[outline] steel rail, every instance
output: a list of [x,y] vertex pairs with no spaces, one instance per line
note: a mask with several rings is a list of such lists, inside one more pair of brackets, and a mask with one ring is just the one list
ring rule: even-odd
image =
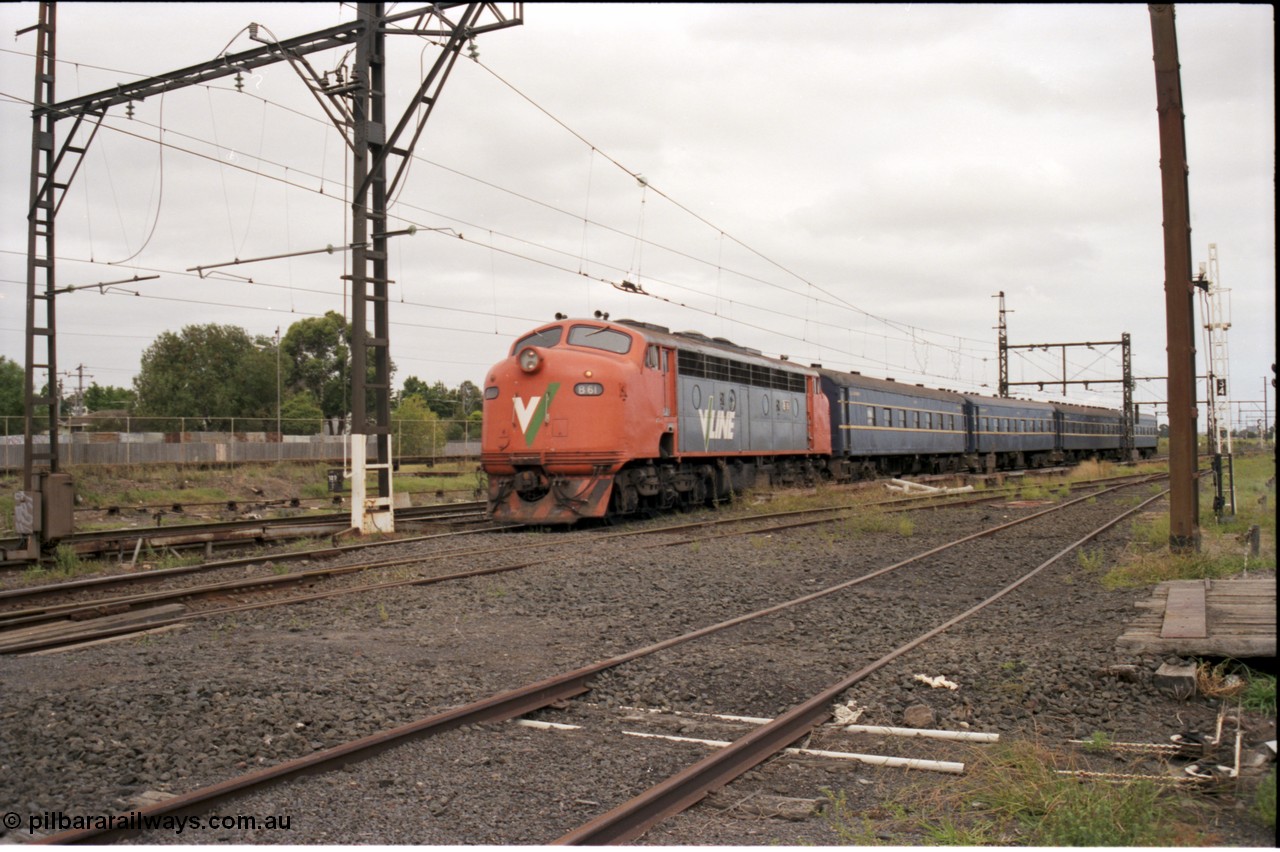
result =
[[500,527],[447,532],[347,545],[338,545],[303,551],[256,555],[148,571],[85,578],[49,585],[0,590],[0,601],[29,598],[86,588],[128,584],[167,577],[252,564],[266,561],[283,562],[330,558],[348,552],[433,540],[438,538],[457,537],[504,530],[510,527]]
[[[185,623],[193,620],[256,609],[310,602],[331,597],[477,577],[520,570],[539,563],[522,562],[469,570],[431,577],[422,577],[349,587],[299,596],[190,613],[144,623],[97,629],[90,628],[73,635],[35,637],[5,645],[0,639],[0,655],[23,653],[108,638]],[[99,601],[88,604],[44,608],[40,612],[26,611],[8,614],[8,626],[26,626],[79,615],[94,617],[106,608],[206,596],[234,591],[303,582],[308,580],[442,559],[511,551],[509,546],[398,559],[209,585]],[[1144,480],[1114,486],[987,529],[814,594],[810,599],[849,587],[974,539],[987,536],[1114,490],[1144,484]],[[751,533],[774,532],[831,522],[836,518],[808,517],[758,529]],[[744,534],[736,529],[700,538],[685,538],[640,546],[636,549],[676,546],[699,540],[711,540]],[[603,538],[626,537],[729,522],[729,520],[714,520],[698,524],[644,531],[630,531],[608,534]],[[520,548],[532,550],[558,546],[560,542],[539,542]],[[802,515],[831,510],[798,510],[777,515]]]
[[[148,594],[99,599],[91,602],[59,604],[0,613],[0,626],[37,623],[59,617],[92,616],[106,607],[115,607],[209,594],[267,585],[275,585],[357,571],[399,566],[455,556],[470,556],[496,552],[509,552],[510,546],[404,558],[283,575],[273,578],[257,578]],[[157,578],[261,562],[264,557],[256,556],[154,571],[85,579],[66,583],[0,592],[0,600],[30,598],[87,587],[146,581]],[[762,519],[842,513],[871,506],[890,506],[889,510],[918,508],[915,496],[868,504],[795,510],[746,517],[720,518],[643,530],[629,530],[603,535],[603,539],[676,532],[713,526],[733,525]],[[295,552],[268,558],[281,561],[331,557],[342,552],[370,547],[423,541],[443,537],[438,534],[373,543]],[[832,519],[819,517],[800,523],[788,523],[761,528],[760,532],[770,532],[827,522]],[[669,546],[688,543],[693,539],[681,539],[656,546]],[[541,542],[526,547],[556,547],[558,542]],[[953,501],[934,505],[951,506],[975,501]],[[443,534],[447,536],[473,534],[481,531]],[[739,531],[722,534],[711,538],[743,534]]]
[[832,715],[831,706],[841,694],[872,673],[1016,590],[1051,565],[1128,517],[1169,493],[1165,490],[1123,513],[1062,550],[995,594],[830,686],[816,695],[709,756],[617,807],[601,815],[554,841],[556,845],[594,845],[624,843],[638,838],[659,822],[690,807],[829,720]]
[[[172,799],[111,818],[111,828],[89,828],[64,832],[34,841],[43,844],[103,843],[142,831],[145,818],[200,813],[254,787],[290,777],[319,771],[370,757],[402,741],[442,732],[466,724],[509,720],[588,691],[590,680],[604,671],[759,618],[767,616],[826,597],[883,574],[960,545],[1030,521],[1097,495],[1089,495],[923,552],[882,569],[804,596],[736,617],[615,656],[544,680],[445,711],[412,723],[183,794]],[[811,728],[831,715],[824,707],[803,714],[805,719],[816,719]],[[1108,527],[1164,495],[1164,491],[1109,523]],[[739,741],[725,750],[737,755],[743,748]],[[802,731],[780,743],[779,749],[803,735]],[[762,737],[759,729],[744,739],[754,741]],[[785,714],[770,725],[777,728],[788,718]],[[785,737],[785,733],[770,737],[771,743]],[[683,806],[684,808],[706,795],[706,791]],[[560,842],[609,842],[565,839]],[[708,762],[704,760],[676,778]],[[612,811],[587,825],[604,820]],[[1132,487],[1128,483],[1108,490]]]

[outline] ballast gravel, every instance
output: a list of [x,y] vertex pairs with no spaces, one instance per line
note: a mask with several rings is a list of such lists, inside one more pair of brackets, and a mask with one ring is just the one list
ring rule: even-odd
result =
[[[448,708],[832,586],[982,528],[1034,512],[1036,507],[998,505],[917,512],[871,523],[859,518],[788,530],[717,537],[691,532],[627,538],[608,535],[625,528],[470,536],[467,547],[493,546],[484,564],[530,562],[526,569],[477,578],[393,589],[202,620],[183,630],[53,654],[0,658],[0,810],[21,817],[2,839],[21,843],[50,830],[32,831],[32,820],[113,814],[413,721]],[[143,832],[131,839],[139,843],[432,844],[544,844],[706,755],[707,746],[623,735],[623,726],[702,739],[732,739],[746,730],[701,714],[772,717],[992,593],[991,579],[1025,571],[1031,552],[1049,555],[1096,526],[1112,507],[1102,498],[1096,506],[908,567],[811,603],[639,660],[603,674],[584,698],[536,717],[582,725],[580,731],[550,732],[494,722],[422,739],[336,771],[294,780],[221,805],[219,815],[256,816],[259,825]],[[1183,701],[1154,687],[1152,675],[1165,659],[1117,653],[1114,643],[1148,589],[1107,591],[1098,578],[1126,541],[1126,524],[1089,546],[1093,559],[1066,558],[994,605],[864,678],[842,695],[866,724],[899,725],[924,717],[931,727],[989,732],[1056,745],[1102,732],[1119,741],[1163,741],[1186,730],[1213,731],[1220,705],[1202,696]],[[867,808],[901,788],[906,771],[808,757],[771,760],[697,809],[656,826],[641,842],[666,845],[833,844],[841,839],[819,814],[782,820],[748,804],[762,798],[822,800],[826,790],[845,790]],[[853,739],[825,728],[813,737],[820,748],[954,760],[965,749],[917,740]],[[1256,845],[1265,837],[1242,813],[1216,826],[1223,845]],[[378,555],[428,556],[453,545],[435,541],[385,549]],[[916,676],[944,677],[958,689],[931,688]]]

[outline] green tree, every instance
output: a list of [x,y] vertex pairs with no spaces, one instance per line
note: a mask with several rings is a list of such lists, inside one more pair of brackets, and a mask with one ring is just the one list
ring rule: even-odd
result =
[[414,456],[439,455],[444,448],[445,434],[439,423],[436,415],[421,398],[415,395],[401,397],[400,402],[393,411],[391,427],[392,434],[398,436],[398,446],[395,453],[399,456]]
[[[430,385],[415,376],[410,376],[405,379],[402,392],[402,397],[412,396],[421,399],[440,419],[455,419],[460,418],[459,391],[450,389],[440,380]],[[479,397],[473,397],[473,402]]]
[[91,412],[106,410],[130,409],[136,401],[136,393],[131,389],[113,386],[100,386],[95,382],[85,389],[84,398],[85,409]]
[[[337,312],[329,311],[322,317],[303,319],[291,325],[281,341],[281,351],[285,364],[285,384],[292,391],[308,391],[319,404],[325,417],[346,417],[349,411],[352,326]],[[366,361],[366,383],[373,383],[375,376],[373,349],[368,349]],[[366,397],[368,410],[373,411],[375,392],[369,389]],[[389,370],[394,376],[395,367],[393,362]]]
[[323,412],[315,399],[307,390],[290,394],[283,401],[281,411],[282,429],[285,434],[306,435],[320,434]]
[[316,401],[325,417],[344,417],[348,409],[347,375],[349,364],[349,327],[338,312],[329,311],[322,317],[303,319],[291,325],[281,341],[281,352],[285,365],[284,383],[292,392],[307,392]]
[[178,334],[166,331],[143,353],[139,375],[134,380],[138,413],[152,416],[201,418],[204,429],[228,428],[229,423],[219,418],[244,417],[273,418],[275,413],[276,379],[275,351],[270,338],[251,338],[243,328],[227,325],[208,324],[187,326]]
[[481,410],[483,401],[483,393],[481,389],[469,380],[464,380],[459,386],[456,393],[459,403],[459,411],[457,415],[459,419],[470,419],[471,415]]
[[25,412],[24,390],[25,378],[25,372],[23,366],[0,355],[0,416],[11,417],[23,417]]

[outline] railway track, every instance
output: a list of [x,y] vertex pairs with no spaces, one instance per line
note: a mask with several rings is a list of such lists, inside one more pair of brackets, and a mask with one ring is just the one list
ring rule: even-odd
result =
[[[127,573],[0,592],[0,654],[19,654],[168,628],[211,617],[276,606],[307,603],[339,595],[349,595],[517,571],[539,562],[532,554],[563,546],[560,539],[443,549],[433,553],[334,565],[295,572],[281,571],[285,562],[309,563],[381,548],[431,541],[437,544],[488,530],[482,529],[279,554],[265,560],[258,556],[155,571]],[[699,521],[602,533],[605,538],[681,535],[659,546],[739,536],[743,527],[762,534],[827,523],[833,518],[874,509],[895,512],[1005,500],[1006,493],[980,495],[907,495],[872,503],[766,513],[740,517],[714,517]],[[500,554],[506,558],[501,563],[434,573],[415,571],[411,577],[387,578],[387,571],[402,573],[432,563],[463,564]],[[153,585],[176,580],[179,586],[127,595],[103,595],[106,588],[130,585]],[[229,573],[233,579],[192,584],[193,573]],[[1080,482],[1076,487],[1105,490],[1103,482]],[[1126,482],[1147,482],[1152,476],[1119,477]],[[727,529],[696,537],[684,537],[687,532]],[[245,577],[239,569],[257,567],[257,576]],[[355,575],[375,574],[371,581],[356,582]]]
[[[874,584],[879,578],[904,575],[940,555],[987,537],[1012,535],[1031,523],[1048,530],[1058,512],[1081,511],[1096,495],[1090,495],[979,532],[830,586],[609,657],[596,663],[509,690],[366,737],[184,794],[138,812],[143,817],[203,813],[265,785],[366,759],[396,745],[465,726],[510,719],[566,701],[589,690],[593,682],[609,672],[612,677],[626,666],[682,647],[689,648],[747,624],[776,624],[775,615],[793,619],[808,607],[834,605],[845,591]],[[724,748],[612,808],[558,836],[561,843],[625,842],[638,836],[654,824],[702,799],[710,789],[719,788],[811,731],[829,716],[832,701],[869,674],[1009,595],[1083,543],[1161,496],[1157,495],[1142,503],[1128,506],[1091,533],[1056,550],[1049,558],[1009,567],[978,602],[951,600],[945,618],[935,609],[899,626],[900,638],[886,654],[882,646],[872,660],[813,691],[770,722],[759,726]],[[46,838],[49,843],[104,842],[134,831],[126,828],[107,831],[67,832]],[[753,537],[767,536],[811,519],[792,519],[754,530]],[[688,540],[669,536],[654,546],[684,545]],[[1043,540],[1049,536],[1043,531],[1024,536],[1024,540]]]
[[[92,511],[118,515],[128,512],[147,515],[155,520],[156,526],[78,531],[62,538],[58,544],[79,558],[115,558],[117,562],[135,565],[143,554],[200,550],[210,560],[216,548],[264,546],[272,543],[339,534],[349,529],[350,512],[335,512],[272,518],[259,517],[256,513],[279,509],[291,511],[304,509],[304,504],[329,503],[333,500],[304,500],[297,498],[270,500],[257,499],[147,506],[77,508],[77,512]],[[396,509],[397,524],[480,521],[484,515],[485,501],[468,501],[446,504]],[[995,483],[1016,482],[1031,474],[1046,475],[1070,473],[1072,467],[966,475],[968,483]],[[249,517],[229,521],[189,522],[186,510],[201,507],[218,507],[229,511],[254,510]],[[24,570],[31,566],[26,560],[5,560],[2,555],[19,550],[20,538],[0,536],[0,570]],[[918,476],[912,481],[923,484],[956,482],[956,475]],[[865,481],[843,487],[857,489],[882,487],[883,481]],[[164,526],[165,517],[181,519]]]
[[[350,513],[327,513],[302,517],[254,518],[229,521],[150,527],[77,532],[63,538],[59,543],[80,558],[114,558],[135,566],[141,553],[202,550],[208,558],[216,547],[250,547],[301,539],[331,536],[345,532],[350,528]],[[484,519],[484,501],[470,501],[457,503],[396,509],[396,524],[480,522]],[[0,568],[24,569],[30,566],[25,561],[0,561]],[[0,541],[0,554],[18,548],[18,539]]]
[[[280,554],[267,561],[259,557],[229,560],[179,568],[92,578],[46,586],[0,591],[0,654],[28,652],[78,644],[180,625],[199,619],[267,607],[309,602],[329,597],[456,580],[518,570],[538,563],[527,554],[562,547],[560,539],[445,549],[426,557],[419,555],[328,566],[293,572],[280,571],[274,563],[292,561],[307,563],[389,546],[428,541],[438,543],[486,529]],[[706,541],[749,533],[770,533],[828,522],[833,518],[872,509],[894,512],[948,505],[965,505],[1004,499],[1003,493],[978,495],[909,495],[879,502],[734,517],[715,517],[701,521],[624,530],[605,534],[608,538],[682,535],[660,546]],[[408,577],[335,585],[332,581],[366,573],[385,576],[386,570],[416,568],[428,563],[463,563],[496,555],[518,557],[498,564],[429,574],[419,571]],[[180,586],[134,594],[101,595],[109,587],[160,583],[177,578]],[[193,585],[187,581],[194,573],[232,571],[235,578]],[[270,561],[271,574],[246,577],[237,569],[260,567]],[[689,537],[683,534],[708,529],[723,530]],[[1098,483],[1078,483],[1083,488],[1109,487]],[[1150,477],[1126,477],[1126,481],[1148,481]],[[292,594],[305,586],[306,594]]]

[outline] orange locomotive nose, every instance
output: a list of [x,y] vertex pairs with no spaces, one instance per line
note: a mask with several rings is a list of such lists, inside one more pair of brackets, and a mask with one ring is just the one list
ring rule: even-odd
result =
[[552,327],[530,336],[547,345],[517,344],[508,358],[494,367],[488,379],[482,434],[482,460],[489,477],[491,514],[495,519],[537,523],[572,523],[584,517],[600,517],[608,512],[613,478],[625,455],[619,445],[629,440],[626,425],[631,419],[625,392],[629,370],[635,370],[623,353],[605,352],[587,346],[565,345]]

